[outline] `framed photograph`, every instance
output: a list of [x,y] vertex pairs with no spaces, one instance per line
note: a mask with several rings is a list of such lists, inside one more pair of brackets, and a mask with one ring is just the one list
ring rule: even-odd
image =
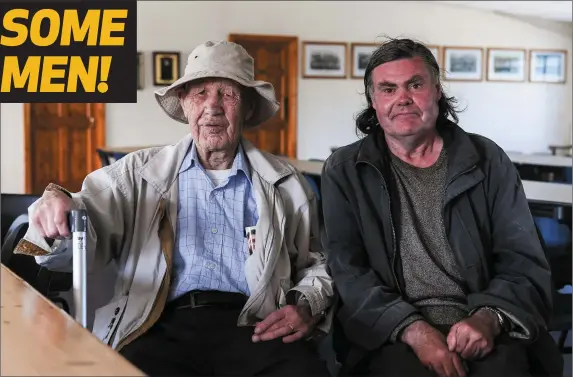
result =
[[167,86],[171,84],[179,78],[180,54],[179,52],[153,52],[153,68],[154,86]]
[[483,48],[467,47],[444,47],[443,50],[444,79],[452,81],[481,81],[483,77]]
[[557,83],[565,83],[566,79],[567,55],[567,50],[531,50],[529,60],[529,81],[534,82]]
[[487,76],[486,77],[488,81],[503,81],[520,82],[525,81],[526,57],[526,49],[513,49],[487,48],[487,69],[486,67]]
[[431,51],[435,58],[440,68],[442,68],[441,55],[440,47],[435,45],[426,45],[427,48]]
[[347,77],[347,44],[338,42],[303,42],[302,73],[302,78],[325,78],[342,79]]
[[143,89],[144,85],[144,71],[145,73],[144,66],[144,57],[142,52],[138,52],[137,55],[137,90],[139,90]]
[[371,55],[379,46],[378,44],[366,43],[351,43],[351,78],[364,78],[365,70]]

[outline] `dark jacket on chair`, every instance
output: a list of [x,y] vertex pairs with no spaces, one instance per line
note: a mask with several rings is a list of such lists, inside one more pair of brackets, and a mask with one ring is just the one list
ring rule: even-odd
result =
[[[467,303],[470,311],[483,306],[495,306],[510,317],[515,326],[509,335],[531,344],[530,348],[537,357],[531,364],[542,363],[541,367],[549,375],[562,374],[562,358],[546,329],[552,308],[552,290],[550,270],[538,237],[521,181],[512,162],[500,147],[487,138],[467,133],[450,121],[438,127],[448,153],[448,174],[442,213],[448,239],[457,261],[465,276],[468,290]],[[396,233],[392,219],[399,199],[395,197],[388,161],[388,150],[381,130],[350,145],[338,149],[325,162],[322,177],[323,207],[327,237],[328,263],[340,296],[340,307],[337,318],[345,337],[355,350],[368,351],[386,345],[394,328],[417,309],[402,297],[403,281],[400,256],[395,243]]]

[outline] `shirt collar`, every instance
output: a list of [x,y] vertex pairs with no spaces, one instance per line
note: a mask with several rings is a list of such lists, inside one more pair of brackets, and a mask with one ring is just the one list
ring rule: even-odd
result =
[[[234,176],[240,171],[242,171],[252,185],[250,174],[250,167],[243,148],[242,143],[239,143],[237,152],[234,159],[229,176]],[[193,142],[185,157],[183,162],[179,171],[180,174],[187,170],[192,168],[197,167],[204,171],[205,170],[198,158],[197,151],[196,143]]]

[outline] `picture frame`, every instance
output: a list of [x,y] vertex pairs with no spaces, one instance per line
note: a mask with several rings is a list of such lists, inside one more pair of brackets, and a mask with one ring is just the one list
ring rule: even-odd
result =
[[489,81],[514,82],[524,82],[526,78],[526,72],[527,68],[526,63],[526,50],[518,48],[487,48],[486,69],[486,80]]
[[364,78],[365,70],[371,55],[373,51],[377,49],[381,45],[373,43],[351,43],[351,47],[350,60],[351,64],[350,67],[350,77],[354,79]]
[[566,83],[567,59],[567,50],[530,50],[529,59],[529,82],[548,83]]
[[167,52],[157,51],[153,53],[153,68],[154,86],[167,86],[173,83],[179,78],[180,68],[180,52]]
[[442,54],[440,46],[436,45],[426,45],[427,48],[431,51],[435,58],[437,62],[441,70],[442,68]]
[[332,79],[343,79],[347,78],[347,43],[341,42],[318,42],[304,41],[302,44],[302,78],[309,78]]
[[143,52],[137,52],[137,90],[142,90],[144,87],[144,78],[145,74],[144,65],[144,56]]
[[443,46],[443,56],[442,56],[444,76],[444,80],[451,81],[483,81],[483,48],[477,47]]

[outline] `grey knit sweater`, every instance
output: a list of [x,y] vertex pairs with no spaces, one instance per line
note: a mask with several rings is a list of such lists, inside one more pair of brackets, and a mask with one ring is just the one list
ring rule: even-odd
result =
[[461,273],[447,239],[443,222],[442,209],[445,192],[447,169],[447,152],[443,149],[438,159],[432,166],[425,168],[418,168],[407,163],[392,155],[392,173],[400,199],[400,212],[397,231],[398,250],[400,254],[405,284],[405,299],[419,309],[421,314],[414,314],[402,322],[392,333],[391,340],[395,342],[401,330],[416,320],[423,319],[434,325],[453,325],[468,316],[466,294],[464,287],[464,278]]

